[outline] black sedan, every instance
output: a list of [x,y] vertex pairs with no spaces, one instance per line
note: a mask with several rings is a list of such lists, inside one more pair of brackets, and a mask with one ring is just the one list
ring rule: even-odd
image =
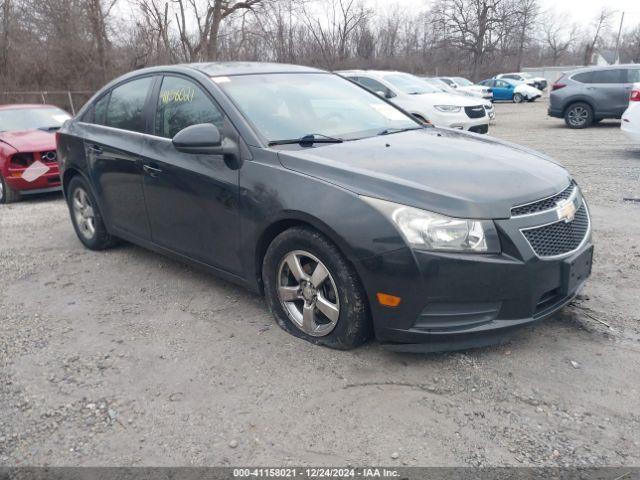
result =
[[396,350],[430,351],[481,346],[501,339],[516,327],[550,316],[574,297],[590,273],[592,254],[590,215],[580,189],[565,169],[539,153],[474,134],[423,125],[405,112],[350,81],[324,71],[299,66],[256,63],[217,63],[143,69],[118,78],[102,89],[58,132],[58,158],[72,222],[80,241],[89,249],[105,249],[120,238],[205,268],[264,295],[278,323],[290,333],[315,343],[343,349],[358,346],[374,334],[383,345]]

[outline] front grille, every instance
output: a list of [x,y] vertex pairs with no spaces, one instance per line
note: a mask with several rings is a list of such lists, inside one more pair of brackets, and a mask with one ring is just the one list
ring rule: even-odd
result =
[[469,130],[471,132],[475,133],[484,134],[488,133],[488,125],[484,124],[485,125],[479,125],[470,127]]
[[575,187],[575,182],[572,181],[570,185],[566,189],[559,193],[550,197],[527,204],[511,208],[511,216],[518,216],[530,214],[552,209],[556,207],[559,201],[565,200],[571,196]]
[[485,111],[483,106],[481,105],[477,105],[479,106],[475,106],[465,107],[465,112],[469,118],[481,118],[485,116]]
[[589,229],[589,221],[588,214],[584,202],[576,213],[574,219],[570,222],[560,221],[545,226],[522,230],[522,232],[536,254],[540,257],[551,257],[566,254],[575,250],[579,247],[587,234]]

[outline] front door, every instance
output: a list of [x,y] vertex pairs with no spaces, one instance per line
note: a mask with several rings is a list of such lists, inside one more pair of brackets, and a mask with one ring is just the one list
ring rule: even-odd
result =
[[226,163],[223,155],[207,155],[183,153],[176,150],[171,141],[174,135],[188,126],[205,123],[211,123],[217,126],[223,137],[235,136],[235,131],[218,106],[195,82],[180,76],[164,76],[155,100],[156,106],[152,128],[153,135],[147,136],[142,149],[143,165],[145,172],[143,184],[152,237],[155,244],[209,265],[237,274],[242,273],[239,253],[240,225],[238,204],[239,196],[239,168]]
[[503,80],[495,80],[494,92],[498,91],[499,99],[502,100],[513,100],[514,89],[513,85]]
[[150,239],[150,231],[146,213],[142,182],[142,165],[140,155],[143,143],[144,110],[154,77],[143,77],[118,86],[96,103],[94,123],[85,125],[85,143],[86,157],[89,162],[103,213],[116,234],[125,233],[146,240]]

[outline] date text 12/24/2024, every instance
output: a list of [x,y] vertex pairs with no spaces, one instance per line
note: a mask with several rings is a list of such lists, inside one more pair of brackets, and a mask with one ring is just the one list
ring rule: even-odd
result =
[[340,479],[345,478],[394,478],[400,476],[397,470],[386,468],[323,468],[319,467],[297,468],[241,468],[233,470],[233,478],[272,478],[276,479],[293,478],[309,479],[320,478],[335,478]]

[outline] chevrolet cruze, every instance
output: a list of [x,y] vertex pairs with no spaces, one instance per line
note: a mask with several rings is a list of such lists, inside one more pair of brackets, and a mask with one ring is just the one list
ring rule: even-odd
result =
[[589,210],[578,186],[566,170],[542,154],[476,134],[424,125],[402,110],[357,84],[328,72],[299,66],[255,63],[214,63],[152,68],[129,73],[105,86],[58,133],[58,159],[72,223],[81,242],[91,250],[105,249],[120,238],[203,267],[264,295],[278,323],[288,332],[311,342],[341,349],[355,347],[374,335],[386,347],[397,350],[426,351],[467,348],[499,341],[516,328],[551,315],[574,298],[591,271],[592,249]]

